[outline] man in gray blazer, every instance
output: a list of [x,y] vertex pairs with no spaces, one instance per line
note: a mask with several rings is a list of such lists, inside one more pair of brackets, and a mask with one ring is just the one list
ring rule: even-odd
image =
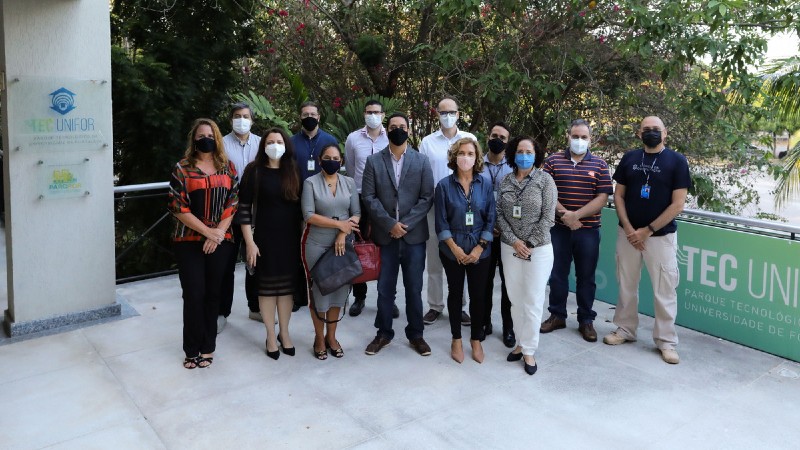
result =
[[375,321],[377,335],[364,352],[369,355],[375,355],[394,338],[392,310],[395,301],[398,272],[402,267],[406,299],[406,312],[408,323],[404,331],[412,347],[422,356],[429,356],[432,351],[423,338],[423,316],[421,295],[426,254],[426,241],[429,237],[427,214],[432,205],[434,191],[433,176],[428,158],[412,148],[408,143],[409,121],[403,113],[394,113],[389,117],[387,126],[389,146],[367,158],[362,181],[362,197],[370,213],[372,224],[371,238],[381,249],[381,269],[378,281],[378,309]]

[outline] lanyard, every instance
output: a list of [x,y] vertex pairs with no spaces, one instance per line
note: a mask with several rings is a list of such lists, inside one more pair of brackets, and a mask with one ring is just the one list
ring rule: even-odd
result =
[[517,192],[516,197],[516,201],[518,202],[521,196],[532,180],[532,176],[533,172],[528,176],[528,179],[524,186]]
[[473,180],[470,184],[469,195],[465,194],[463,187],[459,181],[453,176],[454,178],[458,183],[459,191],[464,199],[466,200],[468,208],[468,211],[471,211],[471,198],[473,193],[475,181],[473,178]]
[[496,179],[502,170],[502,166],[506,164],[505,162],[501,162],[501,163],[494,166],[498,169],[495,171],[492,170],[492,165],[487,165],[487,168],[490,174],[491,179],[492,183],[493,189],[497,189],[496,183]]
[[309,156],[309,160],[314,160],[315,158],[314,152],[316,151],[316,146],[317,142],[315,141],[313,147],[312,145],[312,141],[313,141],[319,137],[319,133],[316,133],[318,134],[313,137],[315,138],[309,138],[308,140]]
[[663,147],[662,150],[658,153],[656,154],[652,163],[648,171],[647,167],[644,164],[644,156],[646,152],[643,150],[642,156],[641,163],[642,170],[646,176],[646,178],[645,185],[649,185],[649,181],[650,175],[652,172],[656,163],[658,157],[663,151]]

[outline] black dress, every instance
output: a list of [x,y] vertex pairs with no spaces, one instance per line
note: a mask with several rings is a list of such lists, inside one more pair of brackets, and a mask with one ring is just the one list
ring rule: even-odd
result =
[[260,255],[257,259],[255,270],[259,296],[276,296],[293,295],[297,283],[298,267],[300,263],[301,229],[302,218],[299,200],[291,201],[284,199],[281,186],[279,169],[261,167],[245,173],[240,190],[239,217],[237,221],[241,224],[252,224],[253,209],[255,209],[256,224],[254,234],[254,241],[259,249]]

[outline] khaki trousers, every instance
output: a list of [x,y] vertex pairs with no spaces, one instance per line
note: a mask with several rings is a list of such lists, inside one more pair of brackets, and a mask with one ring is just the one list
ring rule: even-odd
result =
[[619,329],[617,333],[628,339],[635,340],[638,324],[639,283],[641,277],[642,261],[647,268],[653,287],[653,299],[655,315],[655,321],[653,329],[653,339],[658,349],[674,349],[678,343],[675,322],[677,311],[677,288],[679,280],[679,272],[677,262],[677,233],[671,233],[664,236],[652,236],[646,240],[644,251],[639,251],[629,243],[622,228],[618,227],[616,250],[616,273],[619,289],[619,294],[613,321]]

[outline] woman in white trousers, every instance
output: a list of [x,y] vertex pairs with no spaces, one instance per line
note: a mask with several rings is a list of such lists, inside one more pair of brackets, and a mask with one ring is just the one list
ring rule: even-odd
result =
[[538,370],[534,355],[538,347],[539,333],[547,283],[553,264],[553,252],[550,236],[550,228],[554,225],[557,200],[557,190],[552,177],[540,169],[544,159],[544,151],[536,145],[532,137],[522,136],[514,139],[508,145],[506,157],[514,176],[507,176],[501,183],[497,206],[497,224],[501,234],[501,256],[517,342],[515,348],[507,357],[508,362],[523,360],[525,373],[532,375]]

